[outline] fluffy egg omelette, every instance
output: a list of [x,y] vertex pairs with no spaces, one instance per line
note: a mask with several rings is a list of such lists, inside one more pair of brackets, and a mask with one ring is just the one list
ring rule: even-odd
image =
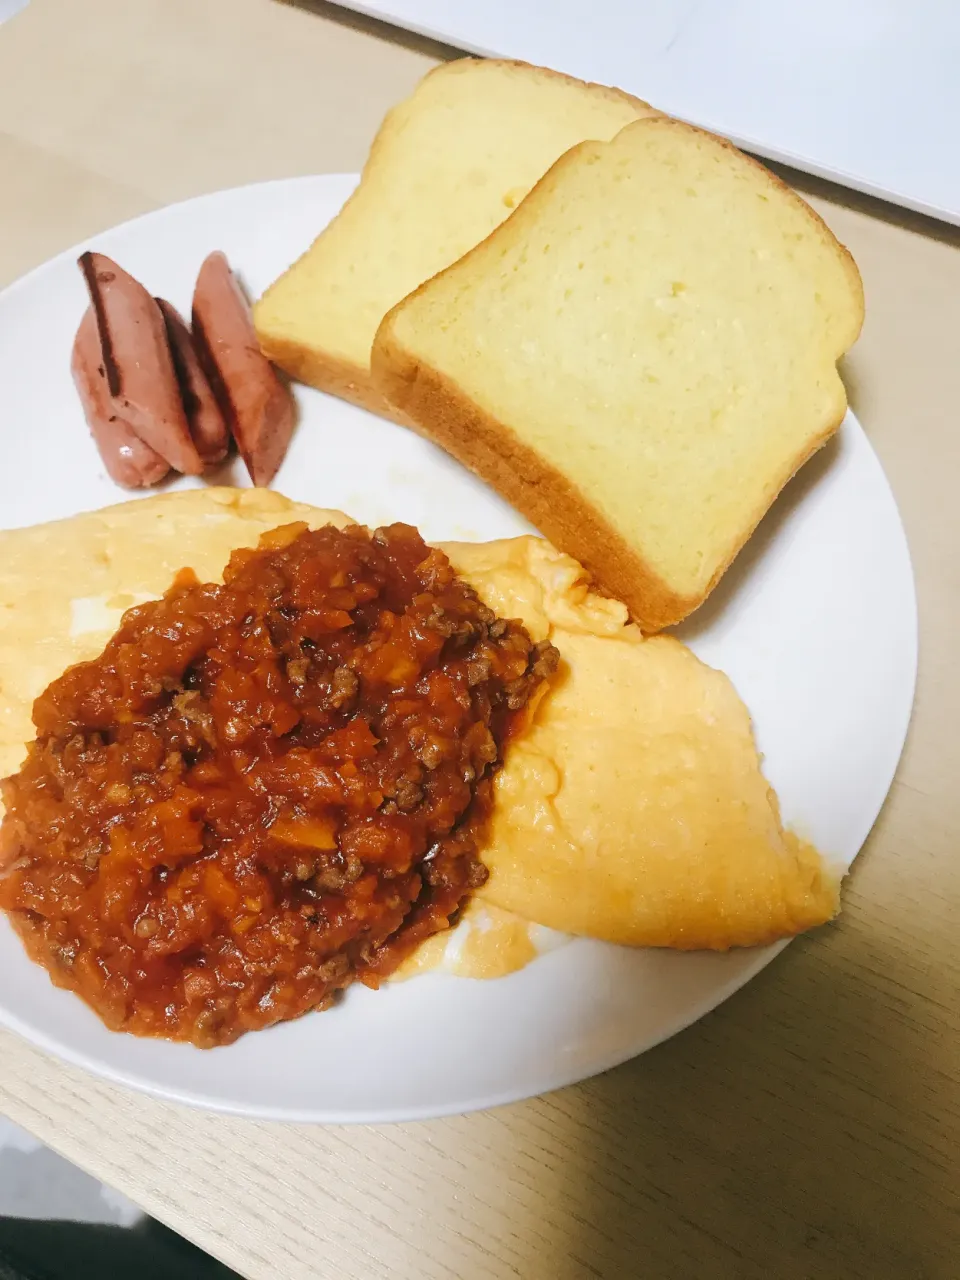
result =
[[[825,922],[838,910],[839,878],[814,850],[782,827],[775,796],[762,774],[748,714],[729,681],[670,637],[645,638],[628,621],[625,606],[591,592],[585,570],[541,539],[524,537],[488,543],[451,543],[443,547],[455,569],[499,615],[521,620],[535,641],[549,638],[561,653],[561,668],[512,741],[494,785],[494,807],[482,855],[491,875],[451,932],[431,938],[397,973],[402,978],[433,968],[467,976],[496,977],[516,969],[575,933],[635,946],[723,949],[772,941]],[[292,521],[346,526],[348,516],[292,502],[272,491],[202,488],[147,498],[45,525],[0,533],[0,777],[18,769],[34,732],[30,713],[35,697],[70,664],[98,655],[127,608],[162,595],[179,569],[189,566],[202,581],[218,580],[233,549],[255,545],[262,533]]]

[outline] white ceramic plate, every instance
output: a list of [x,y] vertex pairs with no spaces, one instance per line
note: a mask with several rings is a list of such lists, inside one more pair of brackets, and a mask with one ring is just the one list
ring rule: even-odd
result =
[[[108,1032],[78,998],[51,985],[44,970],[28,962],[6,920],[0,921],[0,1021],[42,1047],[94,1072],[164,1097],[240,1114],[289,1120],[372,1121],[429,1117],[506,1102],[574,1082],[639,1054],[714,1008],[773,958],[779,947],[717,955],[635,951],[580,939],[549,953],[509,978],[484,982],[432,975],[374,992],[353,988],[338,1007],[209,1051]],[[780,794],[785,819],[848,867],[881,808],[901,751],[913,698],[916,662],[916,607],[908,551],[893,497],[870,445],[851,414],[834,442],[790,485],[714,596],[682,633],[702,658],[728,672],[753,713],[768,776]],[[42,266],[0,295],[0,381],[4,394],[0,524],[15,528],[125,499],[106,475],[87,433],[68,370],[71,342],[86,300],[74,249]],[[419,437],[312,390],[298,389],[302,422],[275,486],[290,497],[347,511],[367,524],[402,519],[418,525],[427,539],[501,537],[528,531],[526,523],[484,485]],[[200,260],[215,247],[225,251],[253,296],[260,293],[334,214],[355,184],[352,176],[324,176],[271,183],[220,193],[158,211],[95,237],[88,246],[110,254],[150,288],[187,310]],[[219,479],[246,483],[238,468]]]

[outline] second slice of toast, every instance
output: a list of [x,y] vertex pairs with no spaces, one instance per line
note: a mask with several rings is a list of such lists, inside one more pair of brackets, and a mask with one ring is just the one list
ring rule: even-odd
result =
[[859,334],[863,316],[863,291],[855,263],[817,215],[776,177],[724,141],[672,119],[657,116],[627,125],[611,142],[584,142],[563,155],[509,218],[481,244],[397,305],[380,324],[371,361],[383,396],[422,431],[483,477],[561,548],[588,566],[602,588],[625,602],[648,633],[680,621],[705,599],[790,477],[842,422],[847,398],[835,365]]

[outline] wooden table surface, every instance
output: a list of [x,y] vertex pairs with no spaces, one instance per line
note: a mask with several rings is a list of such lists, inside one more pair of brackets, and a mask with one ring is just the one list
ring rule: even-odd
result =
[[[402,1126],[327,1128],[253,1123],[183,1110],[108,1086],[47,1058],[9,1034],[0,1035],[0,1110],[251,1279],[566,1280],[571,1277],[811,1280],[900,1277],[953,1280],[960,1275],[960,1017],[957,944],[960,889],[960,668],[955,653],[960,620],[960,233],[839,191],[796,179],[856,256],[867,290],[867,327],[845,370],[851,399],[891,478],[912,548],[920,600],[922,669],[912,732],[890,799],[848,883],[841,922],[795,944],[742,992],[702,1022],[639,1060],[575,1088],[487,1114]],[[448,52],[316,3],[296,9],[265,0],[34,0],[0,30],[0,284],[12,279],[55,252],[124,218],[203,191],[282,175],[358,169],[382,113]],[[1,431],[29,430],[29,424],[2,420]]]

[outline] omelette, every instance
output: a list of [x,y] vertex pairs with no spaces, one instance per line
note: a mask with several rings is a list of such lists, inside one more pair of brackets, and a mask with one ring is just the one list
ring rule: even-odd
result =
[[[818,853],[782,826],[775,795],[763,776],[748,713],[729,680],[669,636],[646,638],[628,621],[626,607],[592,591],[583,567],[539,538],[523,537],[487,543],[451,543],[443,547],[455,569],[500,616],[520,619],[534,640],[550,639],[561,654],[561,669],[530,710],[495,779],[492,815],[481,854],[491,874],[449,933],[430,939],[395,975],[401,979],[432,968],[471,977],[496,977],[517,969],[574,933],[632,946],[725,949],[774,941],[828,921],[838,910],[839,876]],[[272,491],[203,488],[155,496],[40,526],[0,533],[0,777],[17,770],[33,735],[32,701],[65,667],[99,654],[126,609],[162,595],[179,569],[190,566],[201,581],[219,581],[230,553],[280,525],[302,520],[313,527],[354,523],[344,514],[294,503]]]

